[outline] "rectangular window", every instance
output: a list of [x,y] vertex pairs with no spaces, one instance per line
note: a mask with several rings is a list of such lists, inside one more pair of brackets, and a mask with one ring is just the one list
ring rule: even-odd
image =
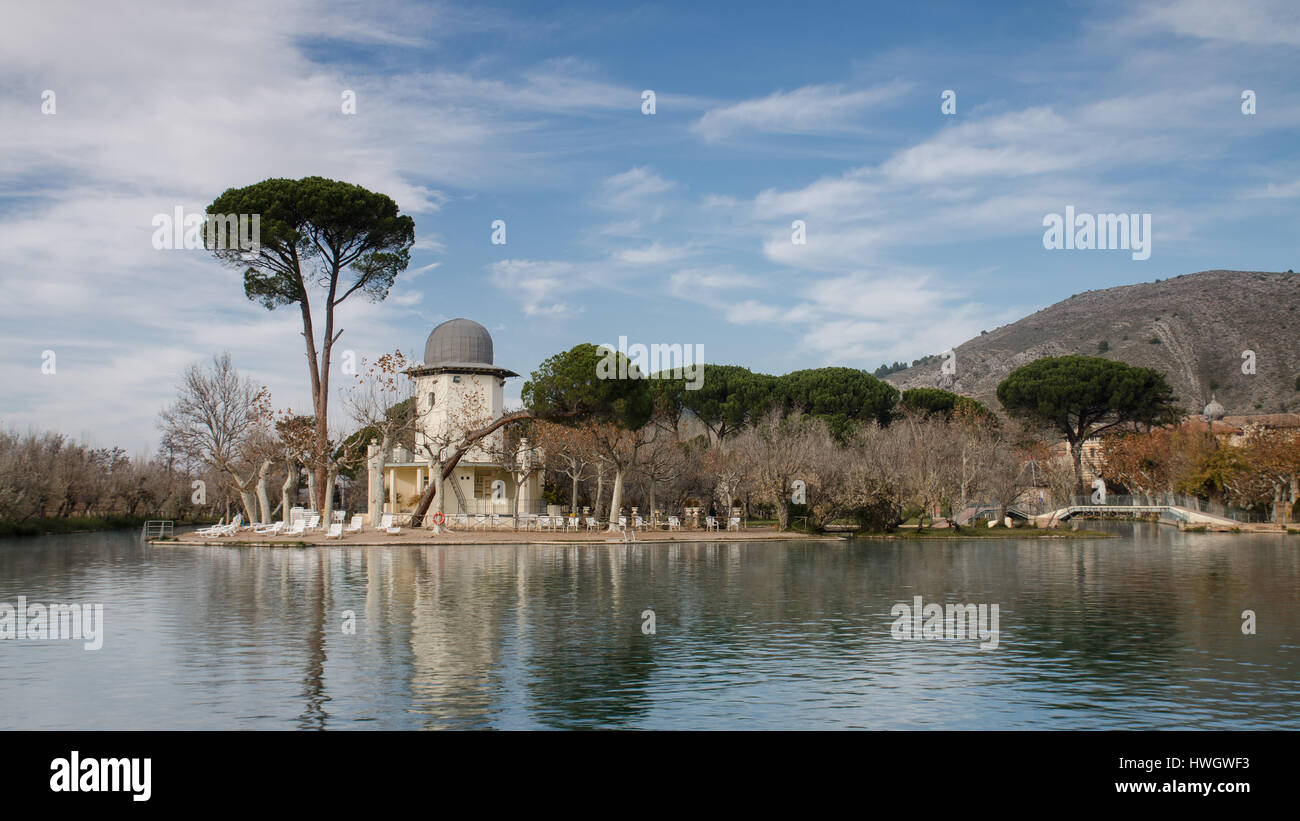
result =
[[[489,473],[479,473],[475,475],[474,488],[474,494],[475,498],[484,499],[490,499],[492,495],[492,487],[494,482],[502,477]],[[511,498],[512,489],[509,482],[505,482],[505,490],[506,498]]]

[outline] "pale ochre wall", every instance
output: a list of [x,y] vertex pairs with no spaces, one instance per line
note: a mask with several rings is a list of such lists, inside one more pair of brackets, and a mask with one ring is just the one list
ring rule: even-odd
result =
[[[502,469],[477,466],[459,467],[440,489],[441,505],[433,507],[452,515],[462,512],[494,512],[505,515],[511,512],[514,505],[509,494],[513,493],[513,484],[507,473]],[[423,490],[428,472],[424,466],[385,467],[384,473],[385,481],[383,513],[405,513],[413,511]],[[475,505],[468,511],[462,511],[450,483],[458,482],[468,503],[483,498],[475,496],[475,476],[484,474],[505,480],[507,497],[489,506]],[[529,477],[520,489],[520,512],[530,512],[540,497],[541,487],[541,473],[535,473]],[[390,482],[399,496],[396,507],[389,504],[387,491]]]

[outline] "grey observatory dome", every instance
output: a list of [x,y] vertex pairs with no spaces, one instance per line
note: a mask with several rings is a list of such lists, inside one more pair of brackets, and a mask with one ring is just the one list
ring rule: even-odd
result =
[[1211,402],[1204,407],[1204,415],[1209,419],[1215,421],[1220,420],[1225,417],[1226,410],[1217,400],[1212,394]]
[[487,329],[479,323],[463,318],[456,318],[445,322],[435,327],[428,337],[425,348],[424,367],[433,368],[453,366],[488,367],[493,366],[493,341]]

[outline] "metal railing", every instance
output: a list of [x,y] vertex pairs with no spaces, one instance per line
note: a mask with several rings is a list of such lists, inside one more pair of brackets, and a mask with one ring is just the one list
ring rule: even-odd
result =
[[174,523],[170,520],[151,520],[145,522],[142,528],[142,538],[145,540],[165,538],[172,538],[174,534]]
[[[475,498],[465,498],[464,503],[465,508],[462,512],[470,514],[490,514],[495,513],[503,517],[507,517],[516,512],[510,499],[498,500]],[[517,510],[518,515],[545,515],[547,511],[547,503],[543,500],[535,500],[532,504],[520,503]]]
[[1258,511],[1245,510],[1224,505],[1195,497],[1178,494],[1140,494],[1124,495],[1106,494],[1104,499],[1091,496],[1073,496],[1068,506],[1095,507],[1105,508],[1112,507],[1175,507],[1245,523],[1254,522],[1268,522],[1267,515]]

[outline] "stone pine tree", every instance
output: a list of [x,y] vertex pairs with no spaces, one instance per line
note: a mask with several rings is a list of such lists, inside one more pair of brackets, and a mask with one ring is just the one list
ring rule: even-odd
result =
[[1088,439],[1124,425],[1152,425],[1176,421],[1179,415],[1172,390],[1160,372],[1102,358],[1072,355],[1038,359],[1013,371],[997,388],[996,395],[1008,413],[1059,432],[1071,446],[1076,494],[1083,494],[1082,445]]
[[[329,453],[329,422],[328,413],[332,352],[343,331],[336,327],[336,308],[357,292],[374,302],[384,300],[399,273],[406,269],[415,235],[412,217],[399,215],[397,204],[389,197],[349,183],[309,176],[300,180],[270,179],[245,187],[226,190],[207,209],[209,215],[258,215],[259,235],[249,247],[216,247],[212,252],[228,266],[243,270],[245,295],[271,310],[296,304],[300,310],[309,371],[317,452]],[[318,511],[326,508],[328,466],[323,461],[311,466],[315,479],[315,504]]]
[[616,528],[625,474],[643,440],[639,437],[653,415],[654,401],[648,382],[635,366],[620,353],[588,343],[583,343],[544,361],[522,387],[521,396],[527,409],[536,418],[570,425],[585,421],[593,423],[593,436],[597,451],[614,469],[614,481],[609,518],[611,531]]
[[897,389],[862,370],[844,367],[825,367],[791,372],[777,379],[776,391],[787,412],[797,409],[825,421],[830,432],[836,439],[843,440],[861,423],[875,422],[883,426],[889,423],[899,396]]

